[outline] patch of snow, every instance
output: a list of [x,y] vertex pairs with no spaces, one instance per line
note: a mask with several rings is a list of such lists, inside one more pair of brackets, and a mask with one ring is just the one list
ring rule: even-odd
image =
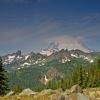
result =
[[81,58],[83,58],[85,60],[90,61],[88,62],[93,63],[94,62],[93,59],[92,59],[88,57],[83,55],[79,55],[79,57],[77,55],[71,54],[72,57]]
[[26,61],[28,59],[30,55],[26,55],[25,58]]
[[65,63],[65,59],[62,59],[62,63]]
[[89,58],[88,57],[84,57],[84,59],[89,60]]
[[65,59],[66,63],[68,61],[70,61],[70,58],[69,60],[66,56]]
[[17,68],[19,70],[22,68]]
[[8,56],[8,59],[14,59],[15,57],[15,55],[11,56]]
[[85,57],[83,58],[91,63],[95,62],[94,61],[94,60],[87,57]]
[[42,65],[45,65],[43,62]]
[[65,62],[70,61],[70,58],[69,60],[66,56],[64,59],[63,58],[61,62],[63,63],[67,63]]
[[26,62],[20,66],[26,66],[26,65],[30,66],[31,64]]
[[95,61],[92,59],[91,58],[90,63],[93,63]]
[[81,58],[82,58],[86,57],[83,55],[78,56]]
[[72,57],[79,58],[77,55],[73,54],[71,54]]
[[34,64],[38,64],[39,63],[38,59],[37,62],[36,60]]
[[51,50],[42,50],[40,53],[40,54],[49,56],[54,52]]
[[41,60],[42,63],[45,63],[46,61],[46,59]]
[[38,65],[41,66],[45,65],[45,63],[41,63],[41,64]]
[[17,56],[17,59],[22,59],[22,57],[21,56]]
[[8,59],[5,59],[4,64],[9,64],[15,59],[15,55],[11,56],[9,54]]
[[6,65],[9,63],[5,61],[4,60],[3,64]]

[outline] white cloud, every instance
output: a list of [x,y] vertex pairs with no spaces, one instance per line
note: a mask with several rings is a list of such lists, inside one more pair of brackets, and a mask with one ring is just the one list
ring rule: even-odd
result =
[[73,49],[77,49],[87,52],[89,52],[89,49],[85,46],[83,42],[85,40],[83,38],[79,37],[74,37],[68,36],[64,35],[66,36],[61,36],[53,37],[46,39],[46,42],[50,43],[53,42],[56,44],[60,44],[58,45],[59,49],[65,49],[66,48],[70,50]]

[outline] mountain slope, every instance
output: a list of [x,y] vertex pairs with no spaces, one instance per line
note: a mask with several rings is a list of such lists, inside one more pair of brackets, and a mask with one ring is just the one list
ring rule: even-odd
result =
[[19,85],[24,88],[37,88],[39,86],[44,84],[45,80],[44,81],[44,76],[46,76],[47,80],[50,80],[54,78],[59,79],[66,76],[70,76],[72,71],[78,66],[85,65],[83,66],[87,66],[94,62],[99,56],[100,58],[100,54],[99,52],[95,52],[87,53],[77,49],[78,50],[70,50],[70,51],[66,49],[67,50],[62,49],[62,50],[54,52],[50,55],[49,56],[40,54],[41,53],[36,53],[32,52],[28,54],[25,55],[21,54],[21,51],[17,51],[16,53],[9,54],[2,57],[3,59],[3,63],[5,68],[8,72],[9,80],[10,87],[12,88],[16,85]]

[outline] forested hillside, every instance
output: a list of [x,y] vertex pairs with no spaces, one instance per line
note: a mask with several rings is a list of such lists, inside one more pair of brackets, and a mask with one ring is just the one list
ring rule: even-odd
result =
[[[44,56],[40,54],[31,53],[31,54],[28,59],[23,60],[24,58],[24,57],[20,59],[22,60],[13,59],[15,60],[8,64],[5,64],[4,68],[8,71],[9,85],[11,89],[13,89],[17,86],[18,86],[23,89],[28,88],[35,89],[33,90],[39,91],[45,88],[49,88],[54,89],[62,88],[64,89],[69,88],[73,85],[78,83],[79,84],[84,88],[87,87],[96,87],[100,86],[100,66],[99,53],[95,53],[87,54],[83,52],[78,50],[69,52],[67,51],[62,50],[58,52],[53,54],[50,56]],[[30,60],[34,62],[38,61],[35,63],[30,62],[32,64],[27,64],[23,66],[18,66],[22,63],[29,63],[29,62]],[[45,83],[45,78],[47,79],[47,83]],[[18,53],[16,57],[20,55]],[[20,56],[22,56],[21,53]],[[84,58],[89,58],[87,59]],[[73,56],[72,54],[73,52]],[[46,60],[43,60],[44,59]],[[68,60],[69,59],[71,60]],[[89,60],[90,59],[92,60]]]

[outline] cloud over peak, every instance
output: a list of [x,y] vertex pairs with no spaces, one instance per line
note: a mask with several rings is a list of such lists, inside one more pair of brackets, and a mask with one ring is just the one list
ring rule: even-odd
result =
[[56,44],[58,44],[58,48],[61,49],[65,49],[65,48],[69,50],[76,49],[82,50],[82,51],[86,52],[90,52],[90,51],[85,45],[83,41],[84,41],[84,39],[80,37],[76,37],[66,36],[58,36],[56,37],[52,37],[47,39],[46,42],[50,43],[53,42]]

